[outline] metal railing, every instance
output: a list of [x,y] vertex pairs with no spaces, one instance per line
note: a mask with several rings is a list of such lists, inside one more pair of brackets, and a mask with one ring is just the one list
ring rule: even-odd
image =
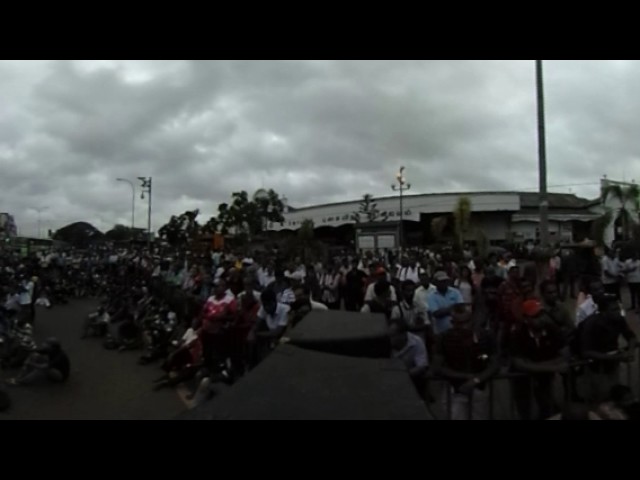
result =
[[[534,379],[540,373],[529,373],[510,371],[508,366],[486,382],[487,396],[487,412],[482,419],[495,420],[497,406],[506,398],[497,398],[502,394],[506,394],[508,406],[501,419],[511,420],[518,419],[513,382],[518,379],[528,379],[529,393],[528,403],[529,407],[529,418],[534,418],[534,409],[536,405],[534,390]],[[467,395],[455,392],[449,379],[429,372],[426,376],[427,384],[427,395],[432,401],[428,405],[429,413],[437,420],[451,420],[453,415],[454,394],[459,399],[463,398],[467,406],[466,419],[474,420],[474,406],[477,398],[476,389]],[[561,379],[563,393],[562,408],[572,402],[577,391],[577,380],[583,378],[583,386],[586,394],[583,398],[588,405],[596,406],[596,400],[592,395],[593,377],[594,373],[590,367],[594,362],[590,360],[571,360],[568,364],[568,371],[561,373],[541,374],[552,376],[554,383]],[[640,396],[640,356],[636,353],[632,362],[619,362],[620,367],[616,370],[618,378],[617,384],[629,387],[634,395]],[[433,384],[439,384],[445,389],[441,392],[440,399],[436,393],[435,399],[431,394]],[[433,408],[433,403],[444,403],[444,415],[438,415]],[[507,388],[501,392],[497,392],[505,382]],[[551,393],[558,393],[552,385]],[[634,378],[634,368],[637,372]],[[640,344],[635,348],[640,349]]]

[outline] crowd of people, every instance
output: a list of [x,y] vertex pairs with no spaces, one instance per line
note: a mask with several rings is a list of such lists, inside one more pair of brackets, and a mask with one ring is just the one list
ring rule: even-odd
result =
[[69,374],[69,361],[57,340],[50,339],[38,347],[33,340],[36,302],[49,309],[73,296],[96,296],[101,304],[84,322],[80,337],[101,337],[105,348],[116,350],[140,350],[139,363],[161,365],[162,373],[152,387],[158,389],[185,384],[191,386],[191,396],[197,403],[213,395],[212,385],[223,382],[231,385],[258,364],[311,310],[339,310],[386,316],[393,356],[404,362],[422,398],[429,404],[439,400],[432,393],[434,377],[446,381],[447,410],[451,419],[487,418],[490,381],[497,375],[509,375],[519,419],[548,419],[561,412],[557,384],[562,384],[566,417],[583,405],[593,410],[602,405],[626,418],[633,418],[635,405],[625,393],[621,401],[620,365],[633,359],[637,339],[625,320],[620,284],[628,284],[631,303],[626,310],[639,308],[640,261],[635,253],[624,259],[611,250],[601,260],[599,270],[583,268],[574,253],[559,250],[544,268],[503,251],[483,257],[467,248],[458,254],[415,249],[402,252],[343,252],[319,262],[304,262],[299,258],[287,258],[276,249],[253,252],[209,251],[200,254],[162,250],[151,253],[141,249],[33,257],[31,262],[4,256],[1,283],[6,299],[0,318],[4,366],[23,368],[12,383],[23,384],[42,379],[63,382]]

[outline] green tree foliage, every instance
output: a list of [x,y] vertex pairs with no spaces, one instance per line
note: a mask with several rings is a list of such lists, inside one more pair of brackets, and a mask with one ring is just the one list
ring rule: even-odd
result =
[[352,214],[352,218],[356,223],[367,222],[374,222],[380,220],[387,220],[387,214],[381,214],[371,194],[365,194],[360,202],[358,210]]
[[[614,210],[610,218],[610,222],[620,220],[622,227],[623,240],[630,240],[634,225],[638,223],[640,211],[640,188],[636,185],[625,186],[614,184],[610,184],[605,187],[602,192],[602,200],[604,205],[610,199],[616,200],[621,206]],[[605,212],[604,216],[609,212]]]
[[199,210],[187,211],[178,216],[172,216],[168,223],[158,230],[159,237],[174,247],[181,247],[185,246],[195,239],[200,235],[201,229],[197,221]]
[[453,211],[454,224],[457,242],[460,247],[463,245],[465,236],[469,230],[472,209],[471,200],[467,197],[463,196],[459,198]]
[[435,242],[441,241],[446,226],[447,228],[448,220],[447,216],[439,216],[433,218],[430,225],[431,229],[431,234]]
[[284,204],[277,193],[273,189],[266,191],[262,191],[260,196],[255,194],[251,200],[246,191],[234,192],[231,199],[231,203],[223,203],[218,206],[217,226],[223,234],[232,234],[249,239],[258,234],[262,233],[270,222],[277,223],[284,223]]
[[92,225],[86,222],[77,222],[66,226],[56,231],[53,235],[53,240],[61,241],[69,244],[76,248],[84,249],[97,242],[104,240],[104,234]]

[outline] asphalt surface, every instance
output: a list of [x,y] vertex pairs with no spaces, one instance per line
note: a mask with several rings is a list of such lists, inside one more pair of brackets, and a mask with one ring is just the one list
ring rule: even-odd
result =
[[[68,382],[62,385],[48,384],[25,387],[5,387],[12,399],[12,407],[9,412],[0,414],[0,419],[9,420],[158,420],[171,419],[185,410],[185,405],[175,391],[170,389],[155,392],[151,390],[153,380],[163,374],[156,364],[141,367],[137,362],[140,352],[120,352],[103,349],[100,339],[80,340],[81,327],[86,315],[95,310],[96,302],[80,300],[66,306],[57,306],[50,310],[38,309],[35,326],[36,339],[39,343],[51,336],[58,338],[69,356],[71,364],[71,372]],[[2,371],[0,378],[5,380],[15,375],[15,371]]]

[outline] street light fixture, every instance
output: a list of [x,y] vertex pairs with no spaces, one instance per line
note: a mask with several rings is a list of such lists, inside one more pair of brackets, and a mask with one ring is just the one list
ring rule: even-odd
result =
[[38,208],[34,208],[34,209],[38,214],[37,226],[38,234],[38,239],[41,239],[41,213],[48,210],[50,208],[48,207],[42,207]]
[[135,225],[135,188],[134,184],[130,180],[122,178],[117,178],[116,181],[120,182],[124,182],[129,184],[131,188],[132,192],[132,200],[131,221],[131,234],[132,236],[134,231]]
[[403,223],[404,210],[403,209],[403,193],[411,188],[411,184],[407,183],[404,174],[405,167],[403,165],[396,175],[397,185],[392,183],[391,187],[393,191],[398,191],[399,193],[400,212],[399,237],[399,243],[400,251],[402,252],[404,246]]
[[152,177],[138,177],[141,183],[141,187],[142,191],[141,195],[141,199],[145,199],[145,193],[147,194],[148,204],[148,245],[149,253],[151,250],[151,223],[152,201]]

